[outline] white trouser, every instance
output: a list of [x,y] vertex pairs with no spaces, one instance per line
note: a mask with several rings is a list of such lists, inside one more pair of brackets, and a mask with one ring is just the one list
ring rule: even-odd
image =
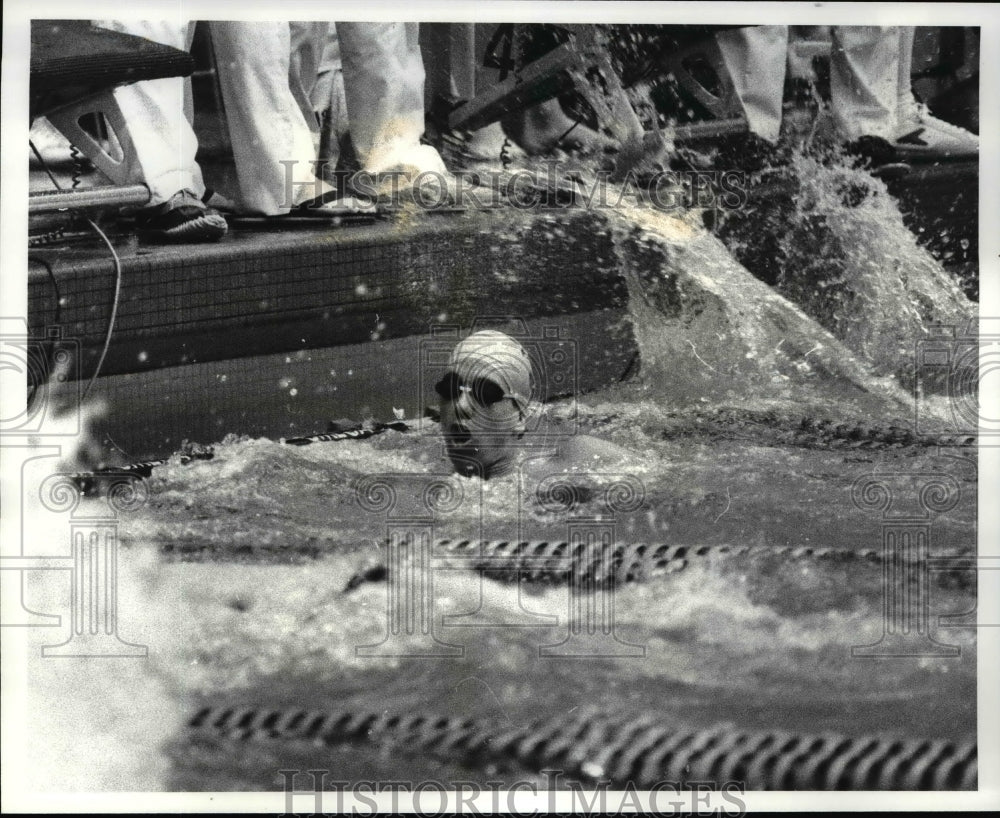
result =
[[[292,46],[290,80],[291,89],[311,126],[315,123],[314,140],[317,145],[317,153],[331,168],[335,168],[339,159],[340,139],[349,129],[339,44],[335,24],[324,22],[290,22]],[[322,124],[327,116],[330,122],[324,132]]]
[[332,26],[325,22],[306,22],[290,21],[289,25],[290,43],[290,59],[289,82],[290,88],[306,119],[311,131],[317,135],[321,129],[317,114],[317,108],[313,95],[320,73],[325,67],[323,63],[326,48],[329,39],[337,40]]
[[312,129],[300,104],[290,86],[291,50],[291,30],[288,22],[228,22],[211,23],[212,39],[240,189],[240,202],[244,208],[268,215],[286,213],[291,207],[330,191],[329,187],[314,176],[316,152]]
[[345,92],[352,142],[364,170],[374,173],[386,171],[407,164],[418,147],[424,128],[424,68],[418,41],[418,23],[351,23],[337,22],[336,27],[340,46]]
[[[313,175],[315,149],[310,127],[289,86],[290,42],[289,23],[249,23],[225,21],[211,23],[212,38],[240,188],[242,207],[271,216],[288,211],[292,206],[330,190]],[[191,104],[182,77],[138,82],[116,89],[115,94],[129,125],[140,166],[128,169],[133,179],[151,187],[151,204],[163,203],[180,190],[188,188],[200,196],[205,192],[201,172],[196,162],[197,141],[191,126]],[[190,48],[195,23],[103,20],[94,24],[185,50]]]
[[[271,23],[211,22],[213,44],[240,187],[240,200],[244,208],[271,216],[331,189],[314,176],[315,146],[310,125],[290,86],[291,36],[288,22]],[[444,166],[434,150],[418,144],[424,128],[424,73],[416,23],[341,23],[337,25],[352,141],[364,169],[374,173],[402,168],[444,172]],[[156,205],[182,189],[190,189],[200,196],[205,188],[195,158],[197,143],[191,125],[190,101],[185,105],[184,81],[178,77],[126,85],[115,92],[132,133],[141,167],[130,169],[135,181],[149,184]],[[188,50],[193,36],[193,23],[97,21],[98,25]]]
[[[913,36],[913,28],[861,26],[833,26],[831,30],[831,107],[835,123],[844,139],[853,140],[865,135],[892,138],[896,129],[896,112],[900,98],[909,93],[909,73]],[[777,141],[780,130],[788,38],[788,26],[759,26],[724,31],[715,36],[752,133],[772,142]]]
[[446,172],[434,148],[419,145],[424,129],[424,70],[418,39],[418,23],[225,23],[212,23],[213,40],[244,206],[270,215],[286,211],[290,207],[331,190],[315,177],[316,144],[312,138],[316,125],[311,101],[331,31],[335,31],[340,53],[347,116],[355,151],[364,170],[375,173],[393,170]]
[[[139,164],[131,164],[127,169],[131,182],[145,183],[151,190],[151,204],[161,204],[182,189],[190,189],[200,197],[205,192],[200,170],[195,161],[197,142],[191,126],[192,112],[190,94],[185,93],[184,78],[165,78],[135,83],[118,88],[113,92],[128,125]],[[138,36],[185,51],[190,49],[195,25],[162,21],[137,21],[95,20],[94,25]]]

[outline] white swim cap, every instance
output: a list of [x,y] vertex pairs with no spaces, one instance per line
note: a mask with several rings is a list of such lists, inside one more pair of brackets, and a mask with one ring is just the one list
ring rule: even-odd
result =
[[474,333],[461,341],[452,352],[447,371],[454,372],[461,380],[470,382],[478,378],[484,378],[492,381],[502,388],[505,397],[511,398],[523,414],[527,413],[531,395],[531,365],[529,357],[519,342],[506,334],[495,330],[484,330]]

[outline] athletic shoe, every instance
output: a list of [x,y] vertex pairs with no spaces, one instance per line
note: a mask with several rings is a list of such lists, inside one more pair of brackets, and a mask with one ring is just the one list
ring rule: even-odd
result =
[[895,146],[884,138],[876,136],[863,136],[858,139],[845,144],[844,149],[846,153],[855,157],[863,164],[872,167],[880,167],[897,163],[902,160]]
[[136,215],[136,226],[139,231],[156,240],[167,242],[188,242],[193,243],[215,241],[223,237],[228,229],[226,220],[219,212],[205,205],[197,195],[189,190],[181,190],[163,204],[142,210]]
[[201,198],[202,202],[209,208],[224,214],[237,214],[238,208],[235,202],[219,192],[207,187],[204,194]]
[[369,198],[374,194],[379,204],[390,207],[412,203],[418,198],[423,207],[448,206],[455,203],[457,195],[457,180],[447,169],[437,150],[429,145],[417,144],[412,146],[394,147],[380,152],[371,158],[362,172],[351,178],[349,193],[362,198]]
[[891,143],[900,159],[917,158],[942,158],[977,157],[979,152],[979,137],[962,128],[950,124],[931,115],[925,105],[911,99],[901,101],[898,113],[898,125]]
[[[369,199],[346,195],[341,196],[335,191],[330,191],[324,195],[299,203],[289,212],[288,216],[324,218],[329,219],[340,216],[376,215],[377,211],[376,203]],[[275,216],[277,220],[287,216]]]

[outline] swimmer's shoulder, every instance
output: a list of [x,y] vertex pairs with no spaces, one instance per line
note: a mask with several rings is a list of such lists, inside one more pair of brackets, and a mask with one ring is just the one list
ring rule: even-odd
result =
[[595,467],[604,468],[614,466],[620,467],[636,460],[641,455],[612,442],[590,435],[583,434],[570,437],[559,448],[559,457],[565,461],[573,463],[584,469]]
[[539,476],[560,472],[569,473],[588,473],[598,471],[615,471],[628,470],[640,463],[643,459],[642,455],[606,440],[588,435],[582,434],[566,438],[550,456],[533,460],[529,465],[528,471]]

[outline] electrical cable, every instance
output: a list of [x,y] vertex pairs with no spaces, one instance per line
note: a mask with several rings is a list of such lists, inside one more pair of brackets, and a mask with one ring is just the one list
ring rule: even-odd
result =
[[[81,404],[87,399],[104,363],[110,344],[113,333],[120,301],[122,273],[120,258],[104,231],[89,217],[83,218],[103,241],[111,253],[115,271],[115,287],[111,312],[108,322],[104,343],[96,366],[81,397]],[[56,188],[61,191],[65,190],[54,176],[35,145],[29,139],[29,145],[44,170]],[[76,146],[71,146],[71,154],[75,149],[74,160],[74,165],[79,168],[79,152]],[[73,183],[73,189],[77,188],[80,183],[78,176],[74,172]]]
[[94,221],[89,218],[84,218],[92,228],[100,236],[111,253],[115,269],[115,287],[111,313],[109,319],[103,347],[94,371],[81,398],[81,404],[86,400],[101,370],[109,348],[115,325],[120,299],[121,283],[122,279],[120,258],[107,236]]
[[[51,282],[55,297],[55,316],[52,322],[53,325],[59,325],[61,314],[61,296],[57,280],[54,275],[52,268],[48,261],[43,258],[35,257],[37,258],[29,258],[29,262],[33,261],[43,266],[46,270],[49,278]],[[30,411],[39,385],[39,383],[33,383],[30,388],[27,399],[27,405]],[[45,358],[51,369],[52,357],[52,345],[49,341],[49,348],[45,353]]]

